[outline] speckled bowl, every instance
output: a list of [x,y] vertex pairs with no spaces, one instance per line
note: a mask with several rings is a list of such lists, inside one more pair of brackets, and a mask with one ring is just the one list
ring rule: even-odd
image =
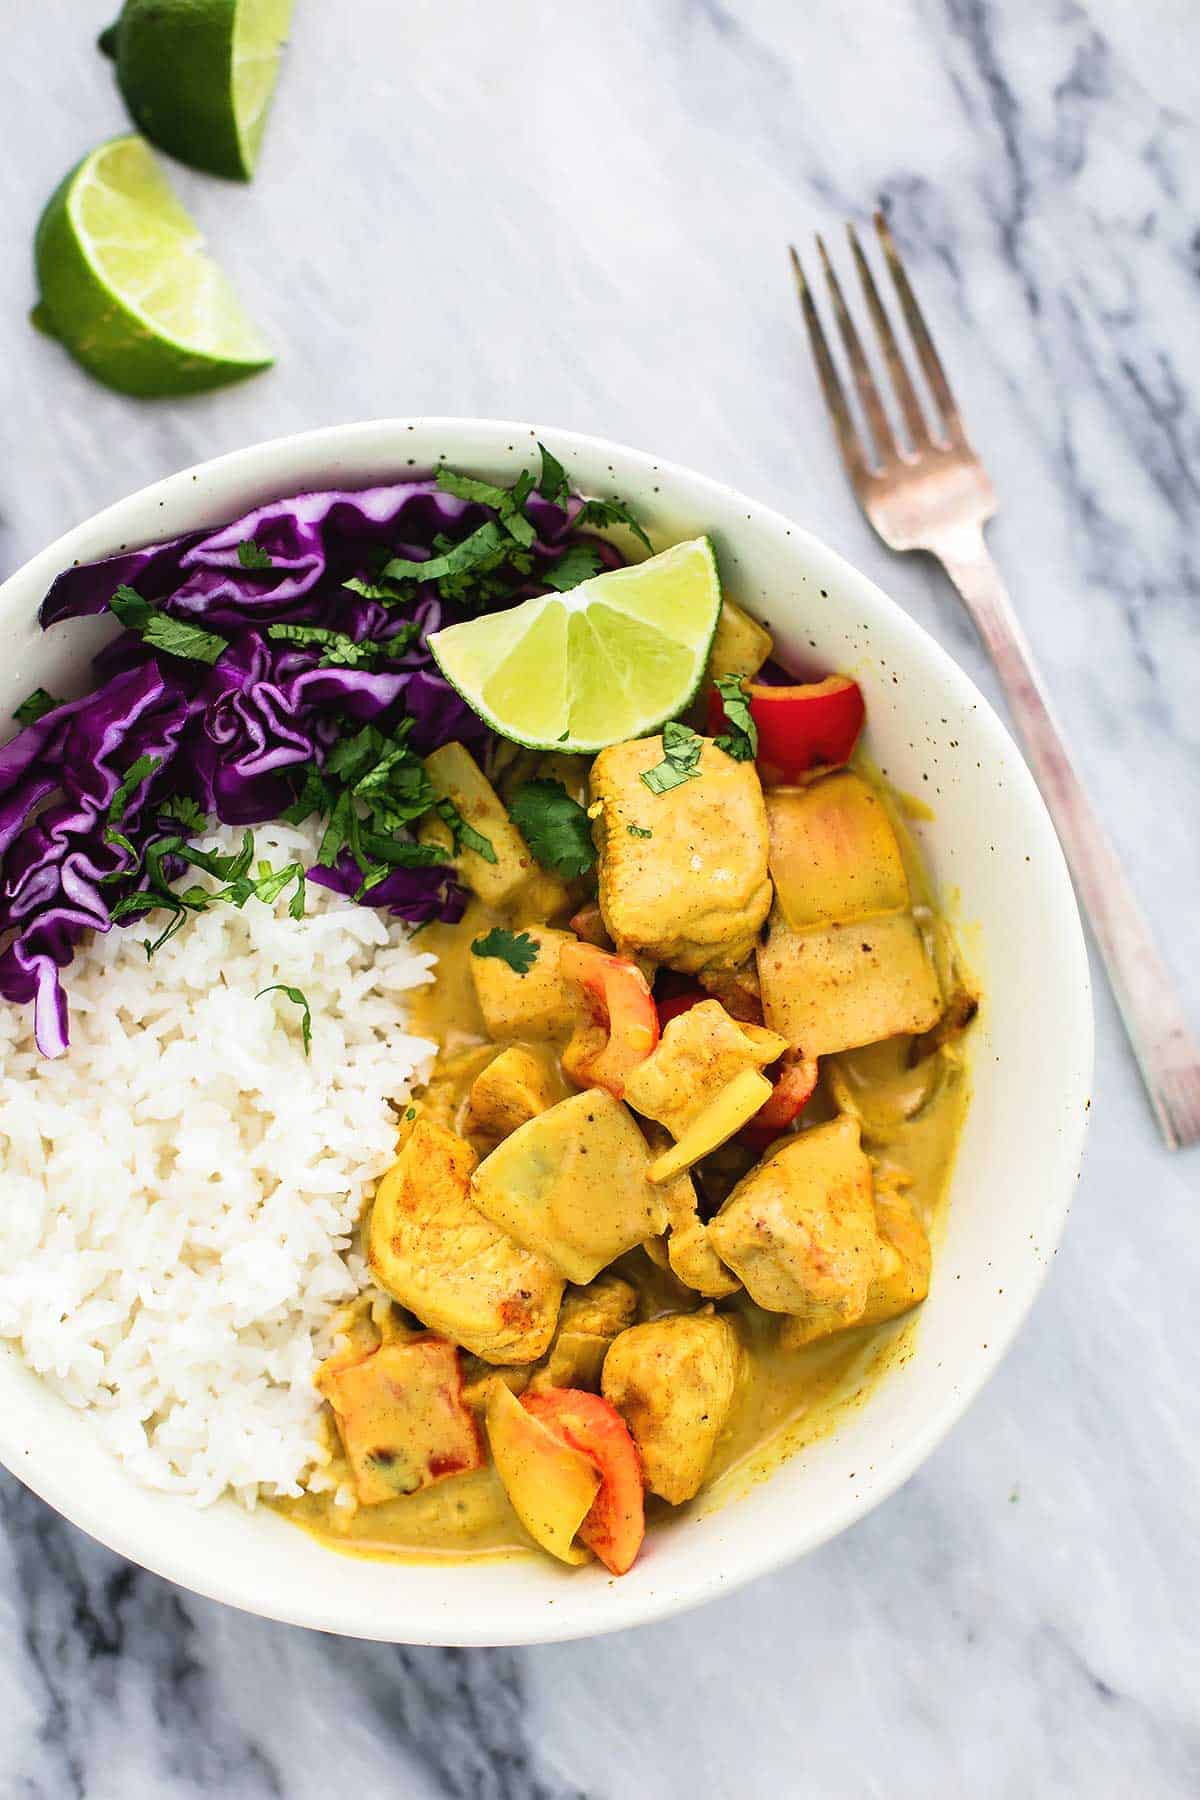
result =
[[0,1459],[63,1515],[121,1554],[197,1592],[263,1615],[329,1631],[410,1643],[508,1644],[586,1636],[659,1618],[733,1589],[824,1542],[883,1500],[914,1471],[963,1412],[1001,1358],[1035,1298],[1063,1228],[1082,1149],[1093,1037],[1087,964],[1076,904],[1055,834],[1025,765],[995,713],[949,657],[875,586],[805,530],[717,482],[617,445],[546,427],[473,420],[432,419],[358,424],[257,445],[173,476],[113,506],[64,536],[0,587],[0,717],[38,683],[59,692],[81,673],[105,626],[89,619],[40,636],[35,610],[53,575],[67,564],[233,517],[264,500],[302,490],[383,480],[444,461],[510,481],[544,437],[584,491],[619,494],[634,504],[660,542],[711,532],[729,591],[771,625],[785,662],[854,672],[867,694],[869,748],[897,786],[927,796],[937,815],[917,832],[941,893],[956,902],[986,1001],[972,1036],[973,1094],[930,1294],[911,1333],[910,1354],[895,1360],[865,1403],[727,1505],[685,1514],[652,1535],[633,1572],[616,1582],[598,1564],[569,1572],[540,1557],[462,1564],[393,1564],[333,1554],[275,1515],[222,1503],[204,1511],[136,1487],[97,1445],[88,1421],[52,1395],[9,1348],[0,1353]]

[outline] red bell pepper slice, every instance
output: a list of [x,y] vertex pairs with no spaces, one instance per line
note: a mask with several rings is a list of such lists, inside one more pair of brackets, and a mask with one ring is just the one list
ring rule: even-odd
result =
[[815,1090],[819,1072],[817,1059],[804,1059],[798,1051],[787,1051],[780,1060],[779,1071],[771,1096],[742,1130],[738,1138],[750,1148],[760,1151],[782,1134],[797,1118]]
[[632,1566],[645,1536],[644,1487],[640,1453],[625,1423],[611,1403],[599,1395],[584,1390],[551,1388],[521,1397],[522,1406],[572,1448],[589,1458],[600,1476],[602,1483],[577,1535],[615,1575],[622,1575]]
[[[758,732],[757,766],[764,785],[787,785],[848,762],[865,719],[865,704],[859,685],[849,676],[831,675],[818,683],[789,686],[748,683],[744,685],[750,701],[750,710]],[[725,728],[724,704],[715,686],[708,697],[709,732],[719,735]]]
[[563,1057],[563,1066],[569,1076],[583,1085],[604,1087],[620,1099],[629,1073],[653,1051],[659,1041],[659,1022],[651,991],[643,974],[633,962],[585,942],[572,942],[562,948],[559,967],[564,978],[576,982],[581,992],[583,1008]]
[[700,987],[688,987],[676,993],[660,999],[656,999],[656,1004],[660,1033],[671,1020],[714,996]]

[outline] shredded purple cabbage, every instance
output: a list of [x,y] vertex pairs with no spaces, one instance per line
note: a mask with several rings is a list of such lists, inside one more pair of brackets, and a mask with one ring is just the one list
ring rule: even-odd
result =
[[[55,579],[38,614],[45,630],[74,617],[105,612],[118,585],[126,583],[164,612],[229,640],[212,666],[159,654],[135,631],[123,631],[96,657],[94,691],[48,712],[0,748],[0,943],[0,996],[34,1006],[36,1041],[46,1056],[60,1055],[68,1043],[67,1002],[60,977],[85,931],[110,929],[113,906],[137,874],[125,847],[105,838],[110,809],[131,766],[146,755],[159,764],[129,795],[118,829],[138,854],[179,827],[161,814],[166,798],[185,796],[226,825],[249,826],[276,818],[293,803],[299,771],[323,763],[334,743],[369,723],[389,733],[410,719],[410,743],[421,755],[455,738],[480,749],[489,731],[438,671],[426,640],[459,615],[430,582],[417,587],[410,604],[387,606],[345,588],[348,579],[372,582],[382,554],[424,562],[439,536],[458,542],[496,515],[480,502],[463,502],[424,479],[351,491],[310,493],[267,503],[213,532],[196,532],[67,570]],[[460,918],[465,897],[445,864],[395,869],[370,889],[365,901],[413,924]],[[323,666],[320,647],[270,639],[266,629],[274,622],[325,627],[360,642],[387,638],[414,624],[412,640],[383,670]],[[556,505],[534,493],[524,510],[538,533],[526,587],[503,602],[545,590],[545,573],[569,546],[579,500]],[[346,895],[358,892],[363,872],[345,850],[332,867],[309,870],[308,879]],[[237,548],[249,540],[271,557],[271,567],[243,567]],[[591,539],[609,566],[621,560],[610,544]]]

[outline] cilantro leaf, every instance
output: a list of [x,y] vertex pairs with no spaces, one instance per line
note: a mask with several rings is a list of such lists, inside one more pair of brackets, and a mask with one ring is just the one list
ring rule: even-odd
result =
[[627,833],[632,836],[642,839],[651,839],[654,835],[651,829],[641,827],[630,822],[626,827]]
[[541,469],[537,484],[537,490],[545,500],[561,506],[569,496],[569,481],[564,467],[554,455],[539,440],[538,447],[541,458]]
[[539,947],[536,941],[526,932],[515,933],[496,926],[482,936],[472,941],[471,950],[474,955],[482,958],[491,957],[503,961],[520,977],[526,975],[537,959]]
[[253,539],[238,542],[237,553],[239,564],[244,569],[266,569],[274,566],[272,556],[259,546]]
[[311,1009],[306,996],[302,990],[297,987],[281,983],[277,983],[264,988],[255,995],[256,999],[275,992],[282,992],[291,1003],[301,1008],[302,1014],[301,1025],[304,1053],[306,1057],[310,1054],[312,1032]]
[[143,630],[143,641],[148,645],[169,655],[213,665],[228,647],[228,640],[216,634],[176,619],[164,613],[154,613]]
[[648,551],[653,552],[653,546],[643,527],[626,505],[621,501],[593,498],[585,501],[581,510],[573,521],[573,528],[577,529],[589,525],[604,527],[622,524],[635,535]]
[[229,647],[227,639],[167,614],[146,600],[127,584],[119,584],[110,600],[110,608],[126,628],[141,632],[146,644],[167,654],[211,664]]
[[207,822],[207,815],[195,800],[185,795],[176,795],[166,799],[158,809],[160,815],[174,818],[190,830],[202,830]]
[[488,520],[468,537],[423,562],[393,557],[381,572],[386,579],[424,582],[435,581],[469,571],[492,556],[497,550],[504,551],[506,535],[497,521]]
[[393,583],[373,583],[355,577],[347,580],[341,586],[365,599],[379,601],[385,604],[393,604],[406,598]]
[[688,726],[672,721],[664,726],[662,734],[664,753],[663,760],[648,770],[641,772],[640,779],[654,794],[661,794],[681,785],[689,779],[698,777],[701,771],[697,768],[703,745],[703,738]]
[[451,833],[452,847],[455,854],[465,849],[476,853],[493,866],[498,862],[497,854],[491,840],[478,831],[466,821],[452,799],[447,796],[437,801],[432,809],[448,827]]
[[545,571],[544,580],[551,587],[560,592],[566,591],[598,574],[602,566],[600,554],[592,545],[576,544],[569,547],[558,561]]
[[597,859],[586,810],[570,797],[562,783],[551,779],[535,779],[523,783],[516,791],[509,809],[511,818],[541,866],[568,879],[583,875],[594,866]]
[[729,731],[716,738],[716,744],[735,761],[753,761],[757,754],[758,744],[758,730],[752,715],[749,698],[745,692],[741,675],[733,673],[716,678],[715,685],[720,694]]
[[314,762],[304,764],[301,773],[301,785],[295,802],[282,813],[281,817],[287,822],[298,825],[303,823],[315,812],[323,815],[332,809],[333,795],[328,784],[322,777]]
[[36,722],[62,703],[50,695],[45,689],[38,687],[14,710],[12,717],[19,726],[25,727]]
[[107,809],[103,841],[119,848],[130,858],[130,867],[118,870],[101,878],[102,886],[135,872],[140,865],[140,854],[129,837],[116,828],[124,821],[134,791],[161,766],[162,758],[145,753],[135,760],[127,770]]
[[406,650],[417,632],[417,626],[412,622],[404,624],[393,636],[386,639],[355,639],[343,632],[312,625],[279,623],[268,625],[267,632],[268,638],[304,646],[320,646],[323,652],[319,667],[369,668]]
[[526,518],[522,509],[533,488],[534,478],[529,472],[523,471],[511,488],[500,487],[456,472],[444,466],[437,471],[437,485],[444,491],[465,501],[480,503],[492,507],[509,536],[528,549],[536,540],[536,530],[531,521]]
[[151,603],[147,601],[130,586],[124,583],[118,585],[109,602],[110,608],[124,626],[133,629],[142,629],[148,622],[154,610]]

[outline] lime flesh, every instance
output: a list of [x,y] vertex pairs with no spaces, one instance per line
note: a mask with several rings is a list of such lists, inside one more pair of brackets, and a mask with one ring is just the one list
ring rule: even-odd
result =
[[54,334],[88,370],[111,387],[140,396],[180,395],[224,385],[270,365],[271,353],[217,265],[204,253],[200,233],[170,188],[141,137],[129,136],[102,145],[69,173],[46,205],[36,232],[35,259],[40,289],[37,324]]
[[650,733],[685,709],[702,680],[722,603],[714,549],[706,537],[676,545],[639,564],[601,574],[565,593],[534,598],[512,609],[446,628],[430,637],[430,647],[442,671],[475,711],[503,736],[530,747],[591,754],[609,744]]
[[196,168],[233,179],[249,179],[254,171],[294,0],[126,0],[118,22],[101,40],[101,46],[116,58],[118,81],[132,117],[143,133],[162,148]]

